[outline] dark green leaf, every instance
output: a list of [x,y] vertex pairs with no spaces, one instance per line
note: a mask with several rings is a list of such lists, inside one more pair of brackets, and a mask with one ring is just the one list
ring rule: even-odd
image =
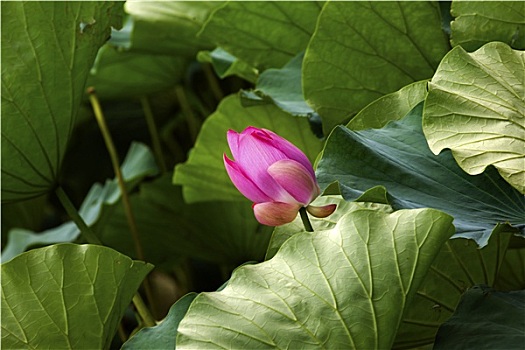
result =
[[109,2],[2,2],[2,36],[2,74],[2,135],[1,139],[2,169],[2,201],[14,201],[38,196],[47,192],[53,187],[57,179],[57,175],[84,91],[85,82],[99,48],[109,36],[111,26],[120,27],[121,3]]
[[217,75],[221,78],[236,75],[254,84],[257,79],[258,71],[253,67],[230,54],[221,48],[217,48],[211,52],[207,51],[200,51],[197,57],[200,62],[206,62],[211,63]]
[[177,348],[289,348],[374,349],[391,347],[407,301],[412,297],[442,245],[453,234],[452,217],[432,209],[404,210],[392,213],[360,208],[343,215],[333,228],[312,233],[304,232],[296,234],[285,242],[273,258],[260,264],[237,268],[225,289],[220,292],[202,293],[194,300],[178,329]]
[[[170,174],[149,183],[145,183],[140,187],[140,191],[130,197],[131,205],[137,224],[146,260],[158,265],[165,264],[168,268],[178,259],[188,255],[209,261],[229,264],[235,266],[246,261],[263,259],[271,234],[271,228],[262,226],[255,220],[251,204],[248,200],[225,202],[212,201],[187,205],[183,199],[180,186],[172,185]],[[123,208],[122,203],[118,202],[113,205],[105,207],[101,218],[95,227],[96,231],[104,243],[130,256],[135,256],[134,244],[130,238],[129,228]]]
[[429,149],[421,128],[421,103],[400,121],[388,124],[385,128],[359,131],[354,132],[342,126],[335,128],[326,143],[322,158],[318,163],[317,174],[320,185],[323,189],[333,182],[338,180],[344,199],[353,200],[370,188],[379,185],[385,186],[391,198],[393,209],[406,208],[429,207],[443,210],[455,218],[454,222],[458,236],[475,239],[481,247],[486,244],[491,233],[497,224],[509,223],[524,231],[525,225],[525,200],[523,196],[504,181],[494,169],[488,169],[485,173],[475,176],[468,175],[457,165],[450,152],[446,151],[436,157]]
[[[77,239],[80,233],[79,229],[73,221],[68,221],[60,226],[40,232],[36,233],[30,230],[18,228],[9,231],[7,244],[3,250],[1,256],[2,262],[8,261],[17,255],[23,252],[33,245],[46,245],[64,242],[71,242]],[[121,167],[123,178],[128,184],[127,189],[130,190],[136,185],[139,180],[147,176],[155,175],[158,171],[153,155],[149,149],[144,145],[139,143],[133,143]],[[120,191],[116,179],[106,181],[104,186],[97,183],[92,186],[80,208],[79,213],[89,227],[93,225],[99,217],[103,204],[111,204],[116,202],[120,197]]]
[[139,285],[153,266],[143,262],[135,261],[106,247],[89,245],[60,244],[31,251],[20,255],[9,262],[1,265],[2,281],[2,348],[55,349],[108,349],[122,317]]
[[321,6],[320,2],[310,1],[304,2],[290,2],[268,1],[246,2],[231,1],[226,3],[215,10],[207,21],[198,36],[210,40],[236,57],[252,66],[262,70],[273,67],[281,67],[300,52],[304,50],[313,32]]
[[462,1],[452,0],[451,12],[455,19],[451,24],[451,41],[454,46],[459,45],[468,51],[474,51],[487,43],[494,41],[504,42],[514,48],[522,50],[525,49],[525,24],[524,20],[525,6],[525,2],[521,1]]
[[347,122],[349,118],[369,103],[383,95],[396,91],[402,87],[413,82],[430,78],[441,59],[449,49],[447,39],[441,29],[441,21],[438,5],[434,2],[391,2],[337,1],[327,3],[319,17],[317,28],[308,46],[303,64],[303,84],[306,101],[323,117],[323,128],[326,134],[336,125]]
[[463,170],[472,175],[480,174],[490,165],[496,167],[504,179],[521,192],[525,194],[525,96],[523,89],[525,82],[525,52],[513,50],[503,43],[489,43],[470,55],[460,47],[456,47],[444,57],[436,73],[429,84],[429,92],[426,100],[423,121],[423,129],[431,150],[436,154],[446,148],[451,149],[455,159]]
[[441,326],[437,335],[434,349],[438,350],[463,349],[522,349],[525,342],[525,290],[510,292],[500,292],[485,286],[478,286],[468,290],[463,297],[454,315],[445,324]]

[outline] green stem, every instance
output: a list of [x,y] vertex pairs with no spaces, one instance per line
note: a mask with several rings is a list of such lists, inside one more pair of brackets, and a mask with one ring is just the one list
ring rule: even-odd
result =
[[211,89],[212,93],[217,101],[221,101],[222,100],[224,96],[221,89],[215,74],[212,70],[212,68],[211,64],[204,64],[203,67],[209,86]]
[[151,106],[147,97],[141,97],[140,101],[143,109],[148,128],[152,142],[153,149],[160,169],[162,174],[166,174],[167,170],[166,164],[164,160],[158,130],[156,126],[154,116],[152,111]]
[[56,194],[61,203],[69,216],[77,226],[79,229],[83,238],[90,244],[102,245],[102,242],[100,240],[91,229],[85,222],[76,209],[65,192],[61,186],[56,189]]
[[186,118],[193,143],[194,143],[197,137],[200,127],[200,122],[194,114],[189,102],[185,91],[183,86],[178,85],[175,89],[175,93],[179,103],[182,111]]
[[[117,181],[121,194],[123,206],[130,230],[135,249],[136,255],[139,260],[145,261],[145,256],[142,247],[135,218],[132,211],[131,205],[120,166],[119,158],[108,127],[103,114],[102,109],[95,92],[94,88],[88,88],[89,99],[91,104],[98,124],[102,134],[109,153]],[[143,283],[146,296],[152,310],[155,310],[155,301],[153,297],[151,286],[148,277],[146,277]]]
[[132,299],[136,309],[138,313],[142,319],[146,327],[152,327],[156,325],[155,319],[154,319],[149,310],[144,303],[142,299],[138,293],[136,293]]
[[302,221],[306,231],[310,232],[314,232],[314,230],[311,224],[305,207],[301,207],[299,211]]

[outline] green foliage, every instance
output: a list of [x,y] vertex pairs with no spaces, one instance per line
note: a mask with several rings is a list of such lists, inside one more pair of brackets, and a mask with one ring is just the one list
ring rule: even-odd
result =
[[525,291],[500,292],[485,286],[477,286],[466,292],[453,317],[441,326],[436,339],[435,349],[495,348],[512,348],[517,349],[522,347],[525,341],[525,320],[523,316],[525,312]]
[[436,154],[445,148],[451,149],[454,157],[463,170],[472,175],[480,174],[490,165],[496,167],[503,178],[522,193],[525,193],[525,109],[525,95],[522,90],[525,83],[525,52],[511,50],[507,45],[499,43],[489,43],[470,55],[459,47],[451,50],[443,60],[429,85],[429,94],[425,104],[423,128],[431,150]]
[[195,299],[178,327],[177,348],[293,348],[316,347],[339,348],[388,348],[392,346],[403,311],[419,286],[441,246],[453,234],[452,218],[432,209],[403,210],[391,214],[368,209],[359,209],[345,213],[333,228],[312,233],[303,232],[295,235],[284,243],[277,254],[271,259],[258,265],[245,266],[236,270],[225,289],[220,292],[202,293]]
[[86,245],[61,244],[35,250],[25,253],[2,265],[2,348],[39,348],[72,349],[87,348],[108,349],[121,318],[132,297],[142,280],[154,266],[141,262],[135,261],[106,247]]
[[459,1],[452,1],[451,14],[456,18],[451,23],[451,41],[454,46],[458,45],[469,51],[475,51],[483,45],[492,41],[504,42],[513,48],[521,50],[525,49],[525,24],[523,15],[525,12],[525,3],[521,1],[509,1],[501,2],[491,1],[481,2]]
[[224,99],[213,114],[206,120],[187,162],[176,167],[174,178],[174,183],[183,186],[184,199],[189,203],[206,200],[240,200],[244,198],[233,185],[226,172],[223,162],[223,153],[229,153],[226,137],[227,130],[231,129],[240,132],[250,125],[271,130],[294,143],[299,148],[313,161],[320,150],[322,145],[309,128],[308,120],[295,118],[282,111],[274,105],[264,105],[246,108],[242,106],[238,96],[229,96]]
[[[525,286],[525,223],[524,52],[523,2],[471,2],[455,0],[451,2],[157,2],[2,2],[2,231],[11,233],[2,239],[2,348],[160,348],[420,348],[511,347],[523,341],[522,299]],[[225,132],[230,129],[240,132],[249,125],[270,129],[301,148],[313,164],[323,194],[312,205],[337,204],[337,211],[324,218],[309,217],[315,232],[306,232],[301,217],[274,229],[256,222],[251,204],[233,185],[224,168],[223,155],[230,155]],[[110,164],[90,102],[98,96],[105,119],[119,158],[129,155],[122,164]],[[121,167],[127,194],[122,194],[112,171]],[[88,85],[96,89],[90,101],[84,93]],[[78,245],[100,239],[105,246]],[[152,267],[156,270],[138,287]],[[138,290],[145,303],[132,296]],[[144,262],[130,260],[143,254]]]
[[2,135],[1,139],[2,169],[2,202],[32,198],[48,192],[55,183],[68,140],[71,133],[84,89],[85,82],[98,50],[110,34],[110,26],[119,28],[121,19],[119,15],[121,4],[113,2],[47,2],[37,3],[7,2],[2,5]]
[[[421,127],[421,103],[399,122],[393,122],[381,129],[353,131],[341,126],[334,129],[327,141],[317,168],[317,174],[320,185],[323,189],[333,182],[338,181],[343,197],[348,200],[354,200],[369,188],[379,185],[385,186],[390,196],[389,201],[395,209],[406,208],[430,207],[442,210],[455,218],[456,236],[474,239],[482,246],[486,245],[489,237],[498,224],[510,223],[518,227],[523,227],[525,215],[525,200],[522,195],[507,184],[493,169],[488,169],[483,175],[471,176],[464,172],[457,164],[449,151],[435,156],[429,149]],[[506,228],[517,233],[518,229]]]
[[304,94],[308,103],[322,116],[324,129],[327,134],[335,125],[346,121],[369,103],[383,95],[393,92],[406,85],[416,81],[430,78],[442,57],[447,53],[448,46],[440,24],[439,10],[436,3],[428,2],[362,2],[328,2],[319,17],[316,30],[308,46],[304,60],[303,79]]

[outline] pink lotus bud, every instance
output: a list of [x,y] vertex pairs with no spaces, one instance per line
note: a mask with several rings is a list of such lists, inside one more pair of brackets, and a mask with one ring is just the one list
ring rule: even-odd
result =
[[224,154],[224,164],[230,178],[239,191],[254,203],[253,209],[256,217],[259,222],[266,225],[275,226],[286,224],[294,220],[300,208],[308,206],[320,193],[313,168],[305,154],[290,142],[269,130],[256,128],[249,126],[241,134],[229,129],[227,135],[228,143],[234,159],[232,161]]

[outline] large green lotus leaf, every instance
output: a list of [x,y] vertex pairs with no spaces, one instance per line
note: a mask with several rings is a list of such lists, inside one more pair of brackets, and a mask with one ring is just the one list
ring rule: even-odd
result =
[[1,77],[2,125],[1,149],[2,161],[2,201],[16,201],[38,196],[49,191],[54,185],[84,90],[85,82],[99,48],[109,36],[111,26],[120,27],[120,13],[122,4],[113,2],[3,2],[1,19],[2,63]]
[[129,48],[134,51],[140,51],[150,53],[169,55],[189,58],[193,58],[200,50],[212,48],[213,46],[209,41],[197,38],[197,33],[213,9],[221,5],[222,1],[126,1],[125,6],[126,12],[130,15],[131,23],[131,28]]
[[[2,262],[8,261],[17,255],[22,253],[32,246],[39,245],[46,245],[65,242],[71,242],[77,239],[80,235],[80,231],[74,222],[68,221],[61,225],[38,233],[27,229],[19,228],[14,228],[8,232],[8,240],[6,245],[2,251],[1,258]],[[126,183],[127,190],[131,191],[138,183],[144,177],[156,175],[158,171],[153,154],[145,145],[138,143],[133,143],[130,148],[126,157],[121,166],[122,175]],[[115,203],[120,197],[121,193],[116,179],[111,180],[107,180],[103,187],[99,182],[94,184],[86,196],[79,210],[79,214],[89,227],[99,219],[103,204],[109,205]]]
[[214,11],[204,25],[198,37],[210,40],[234,56],[261,70],[273,67],[277,68],[282,66],[299,53],[305,49],[314,30],[317,18],[323,4],[317,1],[289,2],[270,1],[242,2],[233,1],[225,3]]
[[525,342],[525,290],[509,292],[500,292],[485,286],[476,286],[465,293],[454,315],[439,329],[434,347],[435,350],[464,349],[522,349]]
[[402,88],[398,91],[384,96],[371,103],[360,111],[346,126],[352,130],[360,130],[372,128],[383,128],[388,122],[398,120],[402,118],[418,104],[425,99],[427,92],[427,85],[428,81],[424,80],[408,85]]
[[317,168],[317,175],[321,188],[325,188],[335,181],[338,181],[343,197],[348,200],[353,200],[370,188],[381,185],[387,189],[393,209],[427,207],[439,209],[453,216],[457,232],[456,237],[474,238],[480,246],[484,246],[497,224],[509,223],[516,226],[513,230],[525,230],[525,198],[502,179],[494,169],[489,169],[483,174],[474,176],[466,174],[457,164],[448,150],[436,156],[429,149],[421,128],[421,117],[422,105],[418,104],[404,119],[389,123],[385,128],[357,131],[341,126],[334,129],[327,141]]
[[[191,256],[214,262],[223,263],[235,266],[247,261],[254,260],[259,261],[263,259],[271,234],[271,228],[259,225],[255,218],[250,202],[246,200],[227,202],[219,202],[215,201],[190,204],[185,204],[180,186],[172,185],[170,174],[140,186],[139,192],[130,196],[131,205],[137,224],[146,260],[158,266],[162,264],[167,266],[182,257]],[[94,229],[105,244],[130,256],[135,256],[134,246],[130,237],[129,228],[123,208],[122,203],[118,202],[105,208]]]
[[140,52],[119,50],[106,43],[100,50],[96,61],[87,82],[87,86],[91,86],[95,88],[97,95],[100,99],[126,98],[140,96],[144,96],[164,90],[170,89],[180,82],[187,67],[188,59],[180,56],[173,56],[146,54]]
[[208,118],[203,125],[193,149],[190,153],[187,163],[176,165],[174,177],[174,183],[183,186],[184,199],[189,203],[208,200],[240,200],[244,198],[231,182],[224,167],[223,158],[224,153],[230,154],[225,133],[230,129],[240,132],[250,125],[271,130],[290,141],[302,150],[311,161],[315,160],[322,146],[321,141],[314,135],[306,118],[296,118],[282,111],[274,105],[263,105],[244,108],[241,104],[238,96],[233,95],[224,99],[218,107],[217,111]]
[[460,47],[454,48],[443,60],[429,85],[429,91],[424,110],[423,129],[431,150],[436,154],[446,148],[451,149],[455,159],[463,170],[472,175],[480,174],[490,165],[496,167],[503,178],[520,191],[525,194],[525,52],[513,50],[504,43],[489,43],[473,53],[467,53]]
[[142,281],[153,266],[143,262],[135,261],[107,247],[90,245],[59,244],[35,250],[23,254],[1,265],[2,307],[2,348],[31,349],[51,348],[56,349],[108,349],[122,317],[134,294]]
[[524,18],[525,10],[525,2],[521,1],[465,1],[453,0],[451,7],[451,13],[455,18],[451,23],[451,42],[454,46],[459,45],[468,51],[475,51],[483,45],[492,41],[497,41],[505,43],[516,49],[525,49],[525,22]]
[[319,17],[317,28],[308,46],[303,64],[303,85],[306,101],[323,117],[323,128],[327,134],[336,125],[344,122],[372,101],[386,94],[393,92],[410,83],[432,77],[435,69],[450,47],[441,28],[439,8],[436,2],[343,2],[328,2]]
[[178,328],[177,349],[194,348],[287,348],[377,349],[391,347],[405,307],[412,297],[442,245],[453,234],[452,218],[441,212],[431,209],[404,210],[390,213],[362,208],[343,215],[333,228],[312,233],[306,232],[296,234],[286,241],[273,258],[260,264],[241,267],[234,272],[227,286],[220,292],[202,293],[195,299]]
[[510,235],[502,233],[491,236],[489,243],[481,250],[473,240],[460,238],[448,240],[444,245],[428,271],[412,302],[406,310],[396,337],[394,348],[399,349],[414,348],[433,343],[439,326],[452,315],[464,292],[476,284],[494,285],[502,265],[509,241]]
[[176,340],[178,325],[186,313],[190,305],[197,295],[196,293],[188,293],[180,299],[171,307],[167,316],[161,323],[154,327],[142,329],[125,342],[122,348],[123,350],[140,349],[176,349]]

